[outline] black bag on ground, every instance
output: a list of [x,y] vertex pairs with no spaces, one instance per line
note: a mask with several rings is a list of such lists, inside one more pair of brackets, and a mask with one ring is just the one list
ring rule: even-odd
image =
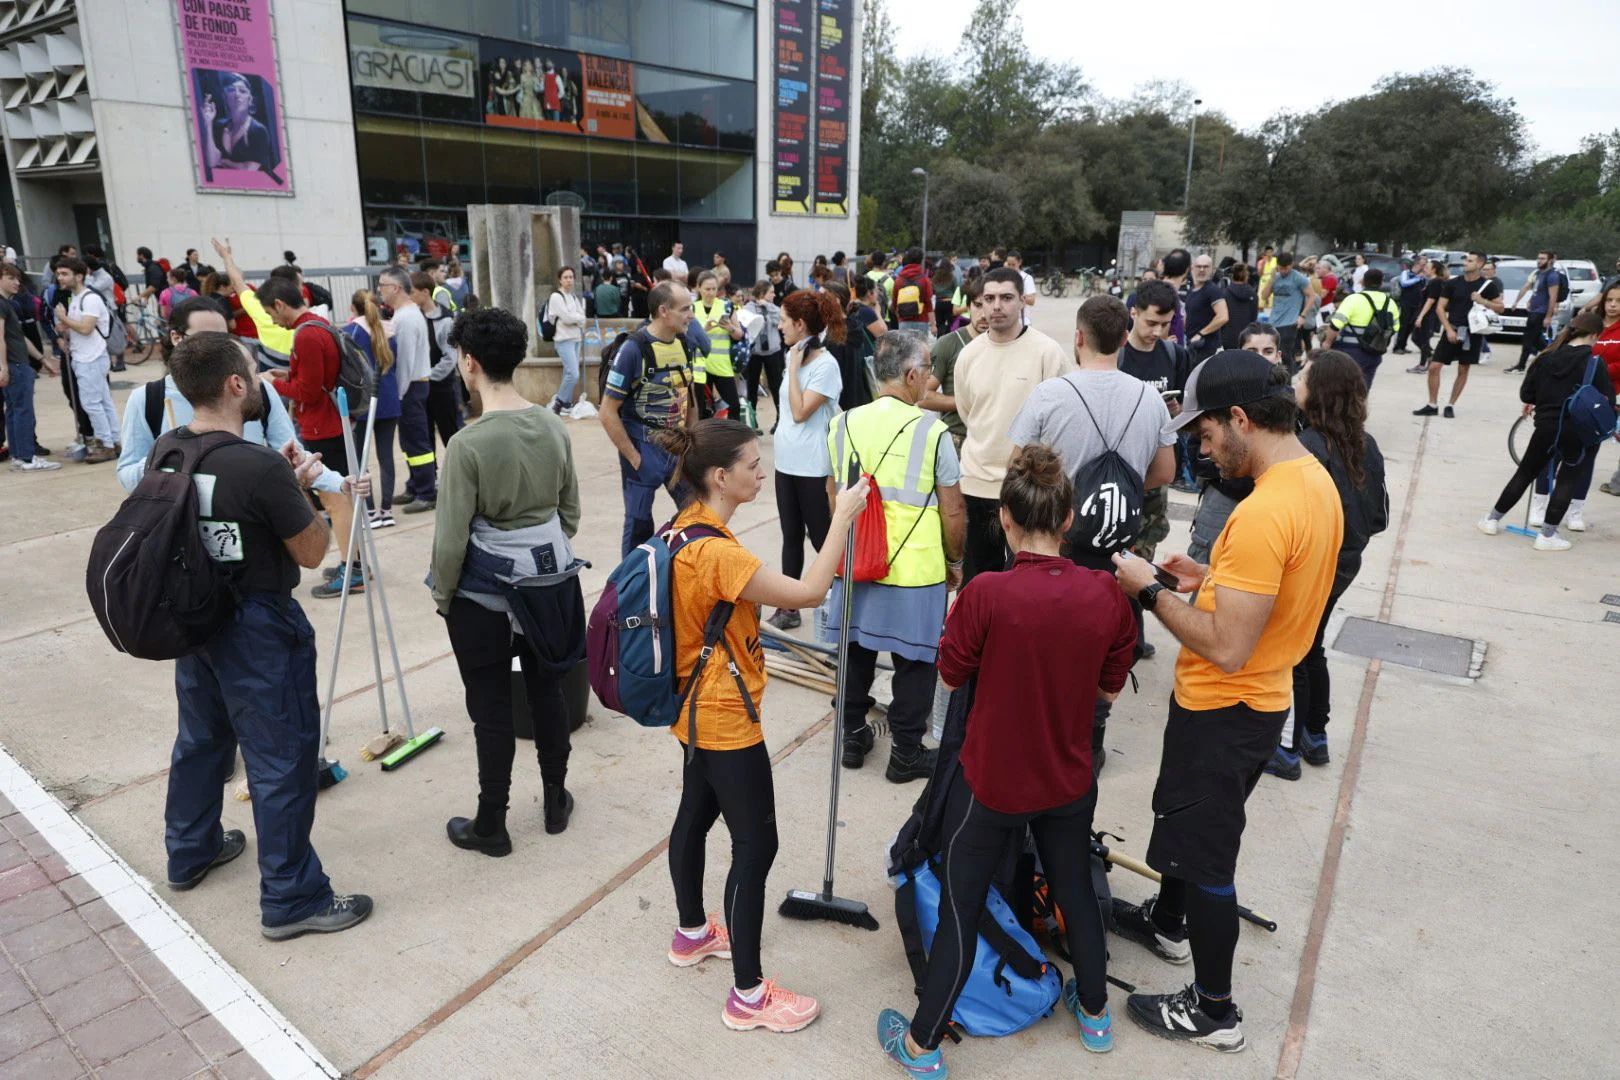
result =
[[197,652],[230,618],[236,605],[236,594],[225,572],[208,555],[200,533],[198,505],[193,475],[212,450],[242,441],[228,432],[214,432],[184,441],[169,433],[156,442],[144,477],[94,539],[85,577],[89,601],[106,636],[118,650],[141,659],[168,660]]
[[1145,384],[1135,407],[1111,445],[1085,398],[1073,382],[1064,379],[1080,400],[1105,448],[1101,454],[1080,466],[1072,476],[1074,491],[1074,519],[1067,537],[1067,549],[1072,559],[1090,555],[1105,558],[1132,545],[1141,533],[1145,495],[1143,477],[1136,473],[1118,452],[1136,414],[1152,389]]

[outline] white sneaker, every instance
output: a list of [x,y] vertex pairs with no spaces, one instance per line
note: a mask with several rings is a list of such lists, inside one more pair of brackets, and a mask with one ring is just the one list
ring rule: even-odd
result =
[[58,470],[62,466],[57,462],[38,457],[28,462],[21,462],[14,460],[9,464],[12,471],[22,471],[33,472]]
[[1551,494],[1543,495],[1532,493],[1529,518],[1529,526],[1537,530],[1545,524],[1545,517]]
[[1498,535],[1500,531],[1500,525],[1499,520],[1488,517],[1477,522],[1477,528],[1483,533],[1487,535]]
[[1585,500],[1572,500],[1563,522],[1564,527],[1574,532],[1583,532],[1587,529],[1583,514]]
[[1542,551],[1562,551],[1570,549],[1573,545],[1570,541],[1556,534],[1550,536],[1543,534],[1538,534],[1534,543],[1535,550]]

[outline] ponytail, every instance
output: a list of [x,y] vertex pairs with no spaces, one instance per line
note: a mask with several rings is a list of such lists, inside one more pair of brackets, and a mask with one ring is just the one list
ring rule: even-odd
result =
[[1603,315],[1598,309],[1577,314],[1551,344],[1541,353],[1537,355],[1538,359],[1566,346],[1572,339],[1579,337],[1595,336],[1604,330]]
[[836,344],[843,342],[845,338],[846,321],[843,307],[838,297],[827,292],[815,292],[808,290],[799,290],[784,298],[782,308],[785,316],[794,318],[804,323],[809,334],[827,343]]
[[677,425],[649,432],[652,442],[678,460],[677,470],[689,491],[688,504],[692,495],[702,499],[709,495],[709,473],[713,470],[731,468],[737,464],[745,447],[759,439],[751,427],[739,421],[711,418],[687,425]]
[[380,312],[369,291],[362,288],[354,293],[351,302],[351,309],[362,318],[372,342],[372,350],[377,366],[379,375],[388,374],[395,362],[395,357],[389,344],[386,332],[382,324]]

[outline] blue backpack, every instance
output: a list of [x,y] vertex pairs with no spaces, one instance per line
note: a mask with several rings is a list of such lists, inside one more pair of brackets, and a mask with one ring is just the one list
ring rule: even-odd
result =
[[646,727],[669,727],[679,720],[682,706],[688,704],[688,753],[696,746],[696,698],[692,691],[700,684],[704,670],[717,645],[725,652],[729,672],[739,688],[749,719],[758,724],[759,716],[724,634],[735,605],[717,601],[705,625],[703,647],[690,678],[680,687],[675,671],[676,649],[673,621],[672,567],[675,554],[691,543],[724,535],[719,529],[694,524],[677,532],[669,525],[629,553],[609,579],[590,616],[587,631],[587,656],[590,685],[605,708],[626,714]]
[[1567,425],[1583,448],[1582,460],[1616,432],[1617,415],[1609,400],[1593,385],[1599,360],[1596,356],[1591,356],[1583,383],[1576,388],[1566,400],[1560,415],[1560,438],[1563,427]]

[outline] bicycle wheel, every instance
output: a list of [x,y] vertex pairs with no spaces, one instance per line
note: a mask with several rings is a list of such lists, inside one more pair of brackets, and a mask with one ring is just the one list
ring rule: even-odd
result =
[[1516,466],[1522,462],[1523,451],[1527,447],[1530,435],[1533,430],[1533,417],[1521,415],[1511,427],[1508,436],[1508,447],[1511,459]]

